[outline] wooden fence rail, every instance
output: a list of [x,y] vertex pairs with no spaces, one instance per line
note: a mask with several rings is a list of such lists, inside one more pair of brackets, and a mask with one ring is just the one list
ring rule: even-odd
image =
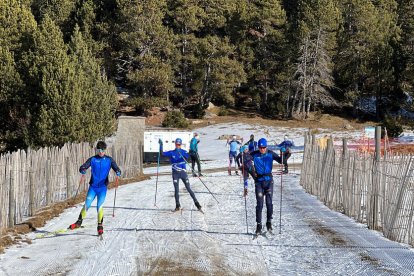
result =
[[328,146],[322,150],[316,142],[315,137],[305,133],[305,143],[303,163],[300,182],[306,191],[316,196],[330,208],[341,212],[361,223],[367,224],[370,229],[380,230],[387,238],[414,246],[414,158],[410,155],[392,155],[386,154],[381,158],[375,158],[370,154],[347,150],[347,141],[343,140],[342,150],[334,148],[332,139],[328,141]]
[[[5,228],[10,227],[22,222],[28,217],[34,215],[36,211],[53,203],[63,201],[72,197],[78,193],[88,188],[87,180],[80,184],[80,175],[78,170],[81,164],[85,162],[89,157],[95,154],[93,147],[88,143],[73,144],[69,143],[60,148],[56,147],[33,150],[29,149],[5,154],[0,156],[0,231]],[[142,166],[143,146],[138,144],[132,145],[114,146],[109,147],[106,154],[112,156],[122,170],[121,177],[126,178],[134,177],[142,174]],[[111,182],[114,178],[114,173],[112,169],[109,178]],[[90,170],[88,170],[86,180],[89,179]]]

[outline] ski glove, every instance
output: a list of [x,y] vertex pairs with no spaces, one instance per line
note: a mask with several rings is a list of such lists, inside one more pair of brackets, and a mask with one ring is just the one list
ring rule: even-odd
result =
[[84,174],[85,176],[86,172],[85,170],[81,170],[80,172],[83,176]]
[[119,171],[117,171],[116,174],[119,178],[121,176],[121,172]]
[[282,153],[286,152],[286,148],[284,147],[283,146],[280,150],[282,151],[280,152],[284,152]]
[[245,198],[248,194],[248,189],[246,188],[244,188],[244,196]]
[[159,139],[158,142],[162,147],[163,143],[161,139]]

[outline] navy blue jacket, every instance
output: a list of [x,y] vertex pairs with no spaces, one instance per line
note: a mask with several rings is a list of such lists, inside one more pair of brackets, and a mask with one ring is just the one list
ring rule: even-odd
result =
[[104,186],[107,186],[109,182],[108,178],[109,172],[111,168],[116,172],[122,173],[121,171],[116,163],[113,158],[107,155],[100,157],[98,154],[89,158],[85,163],[80,166],[79,171],[80,173],[85,174],[87,169],[91,166],[91,176],[89,184],[94,187],[97,188]]
[[268,181],[272,179],[272,174],[273,160],[277,161],[280,164],[282,161],[280,156],[274,152],[270,150],[267,150],[265,154],[261,154],[259,150],[256,151],[252,152],[251,155],[253,158],[255,170],[257,175],[257,180],[255,181]]

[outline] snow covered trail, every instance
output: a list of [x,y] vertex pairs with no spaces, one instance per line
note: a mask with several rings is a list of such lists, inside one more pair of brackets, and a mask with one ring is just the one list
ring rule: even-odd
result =
[[[197,211],[184,185],[180,184],[180,199],[183,212],[171,212],[175,205],[171,175],[159,176],[157,207],[154,207],[155,178],[137,183],[119,187],[117,193],[117,204],[114,218],[112,212],[114,190],[109,190],[105,204],[104,240],[100,241],[96,235],[96,209],[92,206],[84,222],[85,228],[39,239],[39,232],[26,235],[33,240],[31,245],[23,244],[11,247],[0,258],[0,275],[142,275],[166,273],[184,275],[206,274],[245,275],[414,275],[414,251],[402,245],[384,239],[377,232],[371,231],[340,214],[330,211],[315,198],[305,193],[299,185],[299,176],[295,174],[284,176],[283,197],[282,234],[278,234],[280,190],[280,176],[275,176],[274,198],[274,235],[259,236],[255,241],[246,231],[244,199],[242,195],[242,186],[239,176],[228,176],[226,172],[216,172],[202,178],[221,204],[216,202],[197,178],[189,179],[194,190],[205,211],[204,215]],[[80,205],[65,211],[62,215],[52,220],[39,231],[53,231],[64,228],[75,221],[81,209]],[[253,233],[255,226],[255,197],[251,186],[247,201],[249,233]]]

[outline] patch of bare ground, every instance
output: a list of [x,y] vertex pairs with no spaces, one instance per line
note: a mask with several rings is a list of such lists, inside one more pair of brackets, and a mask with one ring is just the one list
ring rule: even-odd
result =
[[348,242],[337,232],[330,228],[323,225],[318,221],[314,220],[310,220],[310,226],[313,231],[319,235],[324,237],[331,245],[338,246],[344,246],[348,245]]
[[197,270],[196,268],[187,266],[182,263],[178,263],[168,259],[161,258],[156,260],[152,263],[151,264],[151,268],[149,273],[143,275],[154,275],[158,276],[165,275],[185,275],[189,276],[204,275],[203,271]]
[[[37,211],[35,215],[26,221],[17,225],[12,228],[4,229],[0,234],[0,254],[4,252],[4,249],[13,244],[16,244],[24,242],[30,244],[31,241],[22,237],[23,235],[36,230],[36,229],[45,225],[47,221],[53,218],[58,216],[66,209],[84,201],[86,196],[87,191],[83,191],[73,198],[47,206]],[[136,177],[125,179],[120,179],[118,184],[123,185],[144,180],[150,177],[146,175],[141,175]],[[110,189],[115,187],[115,183],[111,182],[108,186],[109,190]]]
[[287,120],[275,119],[270,119],[253,113],[249,113],[235,110],[227,116],[217,116],[213,118],[192,120],[193,124],[189,127],[193,128],[197,128],[213,124],[234,122],[238,122],[255,125],[261,125],[279,127],[302,128],[309,128],[313,129],[318,128],[322,128],[336,130],[340,130],[361,129],[365,126],[377,125],[372,122],[359,122],[356,120],[351,120],[333,115],[312,113],[309,119],[304,120],[292,119]]

